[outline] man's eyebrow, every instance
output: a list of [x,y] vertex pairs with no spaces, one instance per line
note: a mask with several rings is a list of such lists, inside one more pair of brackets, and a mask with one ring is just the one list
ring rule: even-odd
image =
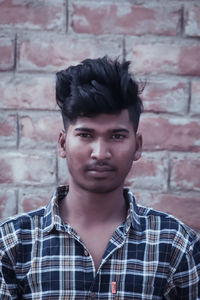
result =
[[81,131],[94,132],[94,129],[89,128],[85,127],[79,127],[74,129],[76,130],[74,131]]
[[129,133],[129,130],[124,128],[119,128],[111,130],[111,132],[116,133],[120,132],[124,132]]

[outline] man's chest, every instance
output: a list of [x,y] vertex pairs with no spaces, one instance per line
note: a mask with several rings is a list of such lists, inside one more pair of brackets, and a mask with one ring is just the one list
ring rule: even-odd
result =
[[161,263],[156,259],[155,254],[160,249],[148,249],[144,243],[130,242],[124,242],[121,246],[110,243],[105,253],[98,272],[95,272],[93,259],[82,243],[73,238],[57,239],[47,239],[44,243],[36,242],[33,248],[31,260],[24,270],[20,270],[22,266],[18,265],[18,276],[24,299],[85,299],[90,296],[93,299],[162,299],[163,290],[166,284],[168,270],[166,262]]

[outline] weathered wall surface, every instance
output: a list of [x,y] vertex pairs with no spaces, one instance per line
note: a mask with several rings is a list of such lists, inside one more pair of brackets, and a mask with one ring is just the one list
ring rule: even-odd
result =
[[139,79],[148,81],[143,95],[145,111],[142,117],[140,129],[144,137],[144,150],[142,159],[135,164],[126,182],[133,189],[139,202],[173,214],[200,232],[200,80],[200,0],[106,0],[102,1],[88,0],[56,0],[0,0],[0,146],[0,219],[14,214],[33,209],[48,202],[50,196],[57,185],[66,182],[67,176],[65,162],[57,157],[56,145],[58,133],[61,127],[61,119],[55,103],[54,94],[54,73],[87,57],[94,58],[107,54],[113,57],[125,58],[132,61],[132,69]]

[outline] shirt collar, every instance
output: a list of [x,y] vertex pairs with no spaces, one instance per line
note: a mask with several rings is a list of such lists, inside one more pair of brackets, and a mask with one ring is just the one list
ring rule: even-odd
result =
[[[52,231],[54,228],[59,231],[66,231],[66,225],[62,220],[59,214],[59,202],[66,197],[67,194],[69,189],[68,186],[59,186],[54,193],[51,200],[47,206],[46,206],[44,214],[44,232],[48,233]],[[141,226],[139,212],[135,199],[133,195],[128,188],[124,188],[124,197],[126,201],[128,209],[128,212],[126,220],[124,226],[124,233],[127,233],[132,224],[133,228],[137,231],[141,231]]]
[[125,228],[126,232],[129,230],[131,224],[132,225],[134,230],[139,231],[141,230],[141,226],[139,210],[137,205],[136,202],[135,198],[131,192],[128,188],[124,188],[124,197],[127,203],[128,209],[127,217],[126,219]]
[[59,186],[54,193],[49,203],[46,207],[44,214],[44,232],[46,232],[48,233],[55,228],[56,230],[61,231],[65,231],[65,227],[64,223],[61,218],[59,214],[59,202],[66,197],[66,196],[68,192],[68,187],[66,186]]

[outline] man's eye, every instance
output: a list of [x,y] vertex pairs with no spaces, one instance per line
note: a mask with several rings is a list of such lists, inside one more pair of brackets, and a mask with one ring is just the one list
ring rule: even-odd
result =
[[91,134],[87,133],[80,133],[77,135],[83,138],[91,138]]
[[116,139],[117,140],[126,138],[125,137],[125,136],[121,134],[114,134],[113,136],[112,134],[112,139]]

